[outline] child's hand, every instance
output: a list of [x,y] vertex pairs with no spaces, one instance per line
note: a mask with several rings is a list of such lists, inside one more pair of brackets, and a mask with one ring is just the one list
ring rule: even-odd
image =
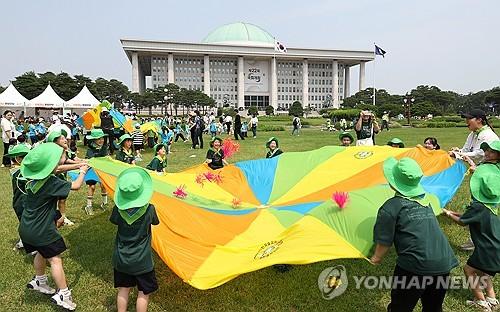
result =
[[59,228],[64,225],[64,215],[63,215],[57,220],[56,221],[56,227]]
[[80,169],[80,174],[86,174],[89,168],[90,167],[86,164],[82,164],[82,166],[80,166],[79,171]]

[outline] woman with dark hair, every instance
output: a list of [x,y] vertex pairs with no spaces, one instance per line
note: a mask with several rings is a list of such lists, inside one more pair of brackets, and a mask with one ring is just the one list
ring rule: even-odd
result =
[[361,111],[360,116],[357,122],[356,121],[355,129],[357,137],[356,146],[372,146],[376,143],[374,138],[375,134],[379,133],[380,128],[373,113],[369,111]]
[[428,137],[424,139],[424,147],[429,150],[438,150],[440,149],[440,145],[438,143],[437,139],[433,137]]
[[4,151],[2,162],[2,167],[10,167],[11,165],[11,159],[7,156],[10,144],[10,141],[13,137],[13,133],[14,129],[12,125],[11,119],[13,118],[13,114],[10,110],[6,110],[3,114],[1,121],[2,138]]

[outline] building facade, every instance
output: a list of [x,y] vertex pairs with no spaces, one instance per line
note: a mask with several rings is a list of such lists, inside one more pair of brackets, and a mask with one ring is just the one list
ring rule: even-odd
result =
[[174,83],[183,88],[202,91],[213,98],[219,106],[228,105],[237,108],[255,106],[262,110],[268,104],[279,110],[287,110],[293,102],[298,101],[305,107],[310,106],[313,110],[329,107],[339,107],[345,97],[350,96],[350,67],[359,66],[359,79],[358,90],[365,89],[365,63],[374,60],[374,51],[356,51],[298,48],[288,47],[286,52],[276,52],[276,42],[273,36],[258,26],[241,22],[222,26],[214,30],[200,43],[191,43],[122,39],[121,43],[132,65],[132,91],[142,93],[146,86],[146,76],[151,76],[151,88],[161,87],[169,83]]

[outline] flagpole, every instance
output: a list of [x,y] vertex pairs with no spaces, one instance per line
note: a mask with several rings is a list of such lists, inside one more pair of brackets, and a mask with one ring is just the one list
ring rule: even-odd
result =
[[[376,63],[376,53],[374,53],[374,59],[373,66],[374,64],[373,73],[373,105],[376,105],[376,99],[375,82],[375,71],[376,65],[375,67]],[[375,43],[374,44],[375,46]]]

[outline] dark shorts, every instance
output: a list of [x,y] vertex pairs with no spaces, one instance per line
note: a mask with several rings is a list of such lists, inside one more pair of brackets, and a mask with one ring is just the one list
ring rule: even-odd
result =
[[89,186],[96,185],[98,182],[94,180],[88,180],[84,183],[86,183],[86,185],[91,185]]
[[34,246],[23,242],[24,248],[27,254],[34,252],[35,251],[36,251],[42,255],[45,259],[48,259],[53,257],[59,255],[67,249],[67,248],[63,239],[64,238],[61,238],[56,241],[47,245],[43,246]]
[[140,150],[144,149],[144,144],[133,144],[134,150]]
[[129,288],[137,286],[138,290],[142,292],[147,295],[157,290],[158,286],[154,270],[143,274],[137,275],[131,275],[118,271],[114,269],[114,288],[122,287]]
[[500,272],[496,272],[485,270],[479,267],[473,263],[472,263],[470,259],[468,260],[467,261],[467,265],[468,265],[473,268],[482,272],[492,277],[493,277],[497,274],[495,273],[499,273]]

